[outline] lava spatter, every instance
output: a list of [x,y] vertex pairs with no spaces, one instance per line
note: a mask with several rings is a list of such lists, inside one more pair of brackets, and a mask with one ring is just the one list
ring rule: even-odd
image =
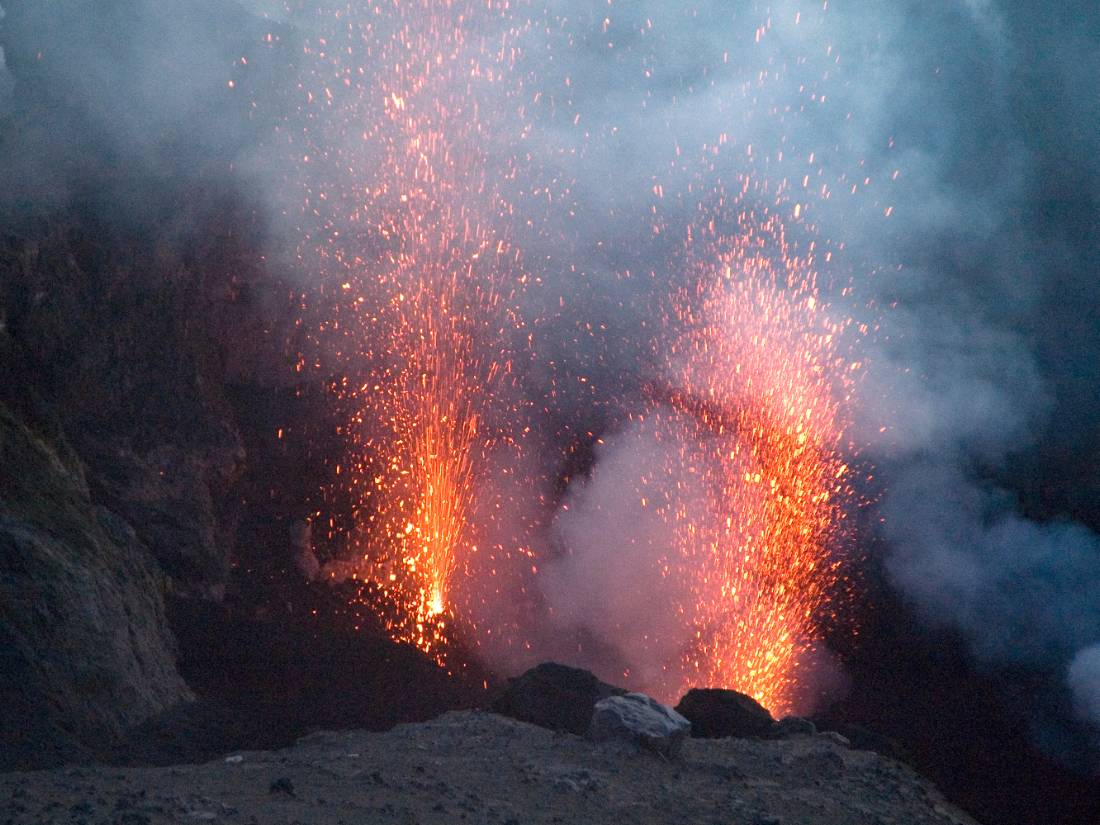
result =
[[699,684],[737,688],[776,712],[789,711],[804,659],[822,641],[822,622],[841,577],[836,552],[850,495],[842,444],[844,434],[843,403],[850,371],[838,344],[845,324],[830,319],[818,296],[811,259],[794,256],[778,216],[744,211],[728,234],[711,225],[695,235],[687,254],[694,287],[676,301],[674,316],[683,336],[670,351],[666,385],[658,398],[678,420],[680,468],[690,468],[705,495],[701,511],[670,510],[677,545],[669,562],[670,574],[684,577],[691,602],[680,607],[692,629],[693,642],[684,656],[681,688]]
[[350,557],[329,572],[366,581],[393,639],[413,643],[444,665],[450,632],[459,614],[452,597],[454,578],[477,549],[469,521],[479,473],[494,437],[483,422],[496,406],[511,366],[502,331],[507,319],[502,297],[521,276],[519,256],[499,220],[510,210],[498,185],[502,169],[488,170],[489,115],[483,116],[482,99],[507,100],[510,93],[498,90],[514,57],[507,3],[416,0],[337,12],[340,35],[321,39],[310,48],[318,65],[328,66],[331,76],[313,77],[309,100],[327,109],[319,120],[334,132],[313,162],[325,165],[330,192],[310,192],[311,207],[323,228],[312,241],[342,281],[338,306],[324,333],[340,341],[340,357],[347,375],[335,388],[350,413],[345,433],[350,451],[337,482],[356,503],[355,523],[346,541]]

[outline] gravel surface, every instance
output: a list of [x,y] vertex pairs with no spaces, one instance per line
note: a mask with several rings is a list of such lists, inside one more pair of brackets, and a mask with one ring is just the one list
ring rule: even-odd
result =
[[852,750],[838,734],[801,735],[781,740],[689,740],[675,760],[614,745],[597,745],[573,734],[556,733],[487,712],[451,712],[429,723],[400,726],[386,733],[326,732],[310,735],[284,751],[237,753],[206,764],[156,768],[81,767],[0,775],[0,823],[71,823],[77,825],[223,822],[262,825],[301,823],[363,825],[398,823],[402,825],[463,822],[520,825],[531,823],[745,825],[976,825],[975,821],[950,804],[927,782],[908,768],[871,752]]

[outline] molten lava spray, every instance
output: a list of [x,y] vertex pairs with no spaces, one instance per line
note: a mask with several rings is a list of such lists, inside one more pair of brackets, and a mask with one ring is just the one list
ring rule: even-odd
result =
[[[363,377],[350,379],[339,388],[354,410],[348,432],[354,451],[346,477],[359,511],[352,547],[356,557],[340,571],[374,584],[380,612],[395,640],[412,642],[444,665],[449,628],[457,616],[451,596],[453,579],[475,548],[469,522],[478,470],[491,439],[482,421],[510,367],[500,341],[501,287],[507,273],[518,273],[517,255],[495,230],[508,207],[487,176],[487,126],[479,108],[480,89],[497,81],[510,53],[506,32],[493,45],[471,36],[473,31],[504,30],[495,3],[417,1],[376,6],[349,41],[368,55],[379,72],[362,88],[362,155],[346,169],[360,185],[357,209],[366,228],[343,288],[354,317],[352,363],[371,365]],[[362,83],[363,67],[351,80]]]
[[664,400],[682,417],[692,419],[680,448],[682,465],[704,489],[703,514],[672,510],[678,552],[670,570],[688,582],[691,603],[681,607],[693,627],[694,641],[685,658],[684,687],[701,684],[737,688],[776,712],[791,711],[800,668],[821,639],[821,624],[837,587],[839,563],[833,554],[844,516],[847,467],[839,455],[843,430],[840,400],[848,367],[837,351],[842,326],[828,320],[818,298],[812,260],[793,255],[778,216],[743,212],[731,234],[724,234],[712,223],[689,245],[689,265],[697,288],[678,302],[676,313],[685,335],[672,351],[669,376],[674,385]]
[[[341,486],[357,504],[349,558],[328,568],[331,574],[364,580],[364,596],[396,640],[414,644],[447,667],[450,643],[463,634],[470,648],[496,649],[502,644],[567,653],[544,629],[561,615],[537,583],[543,569],[575,549],[529,529],[554,520],[529,513],[561,502],[528,489],[512,536],[480,499],[509,471],[491,452],[498,442],[516,438],[533,422],[513,399],[509,334],[541,319],[517,317],[513,294],[526,279],[508,230],[514,211],[504,192],[526,193],[525,207],[558,203],[550,181],[524,179],[499,143],[503,134],[527,135],[524,108],[542,104],[541,90],[523,96],[515,42],[531,25],[516,26],[507,2],[418,1],[381,4],[348,20],[345,34],[312,46],[336,71],[314,84],[310,99],[341,113],[334,148],[310,161],[328,164],[333,186],[310,194],[309,208],[317,215],[335,214],[326,232],[327,256],[339,264],[341,306],[330,329],[339,330],[348,377],[337,387],[352,411],[346,433],[352,454],[340,471]],[[660,640],[645,639],[647,661],[627,678],[669,700],[686,686],[705,684],[746,690],[777,712],[791,708],[800,670],[821,639],[821,624],[839,577],[831,553],[841,525],[846,471],[840,452],[843,366],[833,326],[818,298],[812,253],[794,254],[777,213],[745,207],[737,219],[698,221],[683,257],[690,287],[673,296],[655,351],[668,354],[645,399],[622,416],[666,423],[652,430],[663,442],[640,484],[670,487],[658,496],[641,489],[636,500],[664,525],[656,553],[639,564],[668,583],[667,597],[644,607],[662,613]],[[604,545],[598,564],[618,569],[635,563],[619,554],[618,538],[595,520],[588,533]],[[516,464],[545,463],[530,478],[557,480],[562,455],[522,455]],[[598,594],[600,601],[645,597],[636,591]],[[611,648],[619,645],[622,625],[609,629]],[[524,608],[511,613],[501,605],[510,598]],[[560,368],[546,355],[555,382]]]

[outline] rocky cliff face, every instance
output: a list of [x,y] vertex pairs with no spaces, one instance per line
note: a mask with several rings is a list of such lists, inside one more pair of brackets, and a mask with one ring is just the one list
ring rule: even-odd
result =
[[[156,50],[170,67],[200,39],[217,54],[240,55],[268,29],[233,2],[193,3],[170,24],[148,4],[111,0],[84,14],[5,0],[0,33],[0,322],[0,560],[0,763],[49,764],[107,748],[126,731],[191,694],[177,673],[176,650],[164,613],[164,592],[205,603],[222,598],[230,574],[243,497],[236,491],[246,456],[227,387],[279,360],[273,293],[256,291],[259,223],[229,169],[238,149],[259,127],[244,103],[225,93],[225,81],[179,71],[135,72],[131,61],[144,44],[126,25],[138,16],[160,29]],[[203,142],[171,116],[188,99],[219,127],[220,141]]]
[[133,726],[191,695],[176,671],[174,644],[164,616],[164,592],[197,599],[221,599],[230,572],[241,501],[233,492],[244,466],[244,444],[226,393],[234,368],[243,375],[253,349],[275,352],[246,290],[251,270],[238,235],[213,228],[200,239],[99,224],[72,211],[63,219],[0,225],[0,450],[0,638],[3,744],[0,765],[50,765],[103,748]]
[[[451,680],[418,651],[394,646],[375,621],[344,613],[350,596],[321,583],[308,584],[294,563],[290,528],[310,513],[311,499],[325,479],[322,451],[333,435],[323,387],[302,385],[285,354],[293,351],[293,315],[276,277],[260,271],[255,243],[244,237],[250,221],[229,202],[185,223],[206,228],[179,238],[150,227],[129,231],[72,213],[66,221],[0,231],[0,404],[6,404],[2,435],[7,452],[0,464],[0,512],[8,513],[0,556],[0,653],[4,662],[1,768],[55,765],[82,756],[128,760],[132,752],[205,756],[227,746],[281,746],[315,724],[384,727],[472,704],[482,692],[482,676]],[[190,695],[176,669],[204,699],[203,707],[166,709]]]
[[80,757],[93,743],[117,739],[127,729],[192,695],[174,667],[174,643],[166,627],[162,594],[164,580],[132,528],[114,512],[92,502],[83,466],[59,434],[33,429],[0,404],[0,769],[47,764]]
[[167,245],[78,224],[37,228],[21,236],[9,235],[0,246],[0,347],[6,380],[0,394],[10,405],[26,408],[28,395],[42,399],[85,463],[93,496],[129,521],[178,589],[199,593],[212,592],[224,584],[229,568],[236,514],[222,505],[243,461],[243,448],[224,392],[226,343],[220,331],[234,322],[224,318],[234,301],[234,282],[205,261],[185,261]]

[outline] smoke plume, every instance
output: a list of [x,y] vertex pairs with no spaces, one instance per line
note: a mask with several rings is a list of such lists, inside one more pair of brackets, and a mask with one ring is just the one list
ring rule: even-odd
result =
[[[1051,674],[1051,692],[1065,691],[1057,676],[1100,635],[1100,515],[1088,500],[1098,481],[1085,456],[1098,452],[1095,406],[1097,327],[1088,319],[1097,311],[1096,266],[1097,133],[1087,125],[1097,114],[1097,97],[1086,90],[1096,59],[1096,19],[1079,3],[1053,10],[1040,4],[967,2],[937,6],[875,3],[810,10],[797,3],[733,9],[715,2],[675,8],[649,3],[598,11],[568,3],[556,3],[555,60],[546,81],[571,108],[532,136],[570,190],[574,220],[543,235],[569,238],[583,263],[578,274],[562,273],[550,282],[564,295],[597,286],[615,305],[598,328],[611,329],[624,317],[654,326],[652,290],[667,290],[678,281],[675,240],[698,202],[684,191],[699,177],[729,184],[741,173],[787,187],[787,204],[800,200],[816,235],[838,249],[825,273],[835,304],[874,328],[852,344],[866,371],[851,405],[853,441],[877,470],[886,570],[927,621],[960,629],[978,660],[991,669],[1023,664]],[[596,633],[626,624],[639,639],[663,635],[653,614],[615,610],[606,589],[556,586],[594,574],[607,588],[626,581],[634,599],[661,605],[663,581],[642,584],[634,568],[652,561],[622,549],[646,547],[655,537],[645,522],[625,519],[619,504],[645,467],[645,448],[629,430],[608,433],[590,480],[576,482],[558,529],[584,525],[567,537],[572,553],[547,566],[545,594],[558,613]],[[557,359],[615,375],[610,386],[643,380],[652,363],[647,340],[624,336],[612,347],[581,333]],[[655,212],[669,231],[657,237],[630,217]],[[725,133],[735,148],[695,161]],[[1085,664],[1072,668],[1071,686],[1080,703]],[[592,542],[600,517],[615,539]],[[656,210],[649,191],[655,181],[666,191]]]

